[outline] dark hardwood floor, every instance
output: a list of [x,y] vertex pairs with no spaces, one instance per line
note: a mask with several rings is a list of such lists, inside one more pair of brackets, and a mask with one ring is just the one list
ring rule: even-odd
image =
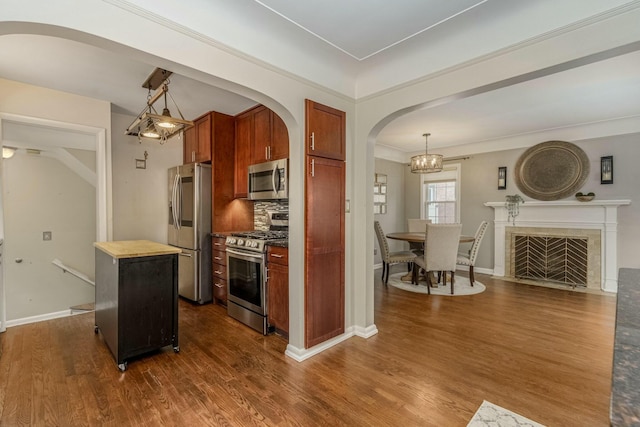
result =
[[100,335],[94,334],[94,314],[90,313],[10,328],[0,336],[0,426],[148,425],[299,426],[465,426],[484,399],[549,426],[608,426],[608,421],[616,298],[505,282],[478,274],[476,278],[488,287],[484,294],[456,297],[415,294],[382,285],[376,269],[375,298],[375,321],[380,333],[369,339],[353,338],[300,364],[283,355],[287,342],[275,335],[264,337],[227,316],[224,308],[216,305],[196,306],[180,301],[180,354],[175,354],[170,347],[129,363],[127,371],[121,374]]

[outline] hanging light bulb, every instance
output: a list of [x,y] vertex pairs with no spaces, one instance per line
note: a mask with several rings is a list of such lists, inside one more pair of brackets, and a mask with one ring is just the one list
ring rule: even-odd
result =
[[149,119],[148,118],[146,127],[140,133],[141,136],[148,138],[156,139],[160,139],[161,136],[159,132],[155,128],[153,120]]
[[[169,110],[167,106],[167,98],[166,100],[168,89],[168,85],[164,93],[164,97],[165,105],[162,112],[162,118],[156,122],[157,126],[166,129],[172,129],[177,125],[171,121],[172,118]],[[163,119],[167,117],[167,120]]]
[[425,154],[421,155],[413,156],[411,159],[411,173],[431,173],[438,172],[442,171],[443,167],[443,156],[439,154],[428,154],[428,137],[432,134],[428,133],[422,134],[425,138]]

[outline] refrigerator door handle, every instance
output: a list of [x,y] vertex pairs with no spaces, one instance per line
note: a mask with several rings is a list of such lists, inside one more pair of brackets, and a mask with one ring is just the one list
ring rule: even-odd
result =
[[181,253],[183,252],[179,253],[179,256],[182,256],[191,258],[192,256],[192,254],[186,253]]
[[177,229],[181,228],[182,205],[181,182],[181,177],[179,173],[176,176],[176,218],[175,222]]
[[173,181],[171,201],[172,205],[172,209],[173,225],[176,230],[179,226],[178,221],[178,213],[177,211],[179,208],[177,201],[177,188],[179,176],[180,175],[176,174]]

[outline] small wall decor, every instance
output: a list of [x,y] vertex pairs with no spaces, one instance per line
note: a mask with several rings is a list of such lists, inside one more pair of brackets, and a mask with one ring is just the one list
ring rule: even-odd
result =
[[498,190],[502,190],[506,189],[506,183],[507,167],[499,167],[498,170]]
[[601,184],[613,184],[613,156],[602,156],[601,159]]
[[146,161],[148,157],[148,153],[146,150],[144,153],[144,159],[136,159],[136,168],[139,169],[146,169]]
[[387,193],[387,176],[383,174],[375,173],[374,192],[374,214],[387,214],[387,199],[386,201]]

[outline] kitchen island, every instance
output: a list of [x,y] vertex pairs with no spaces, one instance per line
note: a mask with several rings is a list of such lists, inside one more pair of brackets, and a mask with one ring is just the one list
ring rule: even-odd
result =
[[171,345],[175,352],[179,352],[178,337],[178,254],[182,251],[178,248],[146,240],[99,242],[94,243],[96,260],[95,333],[101,332],[105,343],[113,355],[120,370],[125,371],[129,359]]

